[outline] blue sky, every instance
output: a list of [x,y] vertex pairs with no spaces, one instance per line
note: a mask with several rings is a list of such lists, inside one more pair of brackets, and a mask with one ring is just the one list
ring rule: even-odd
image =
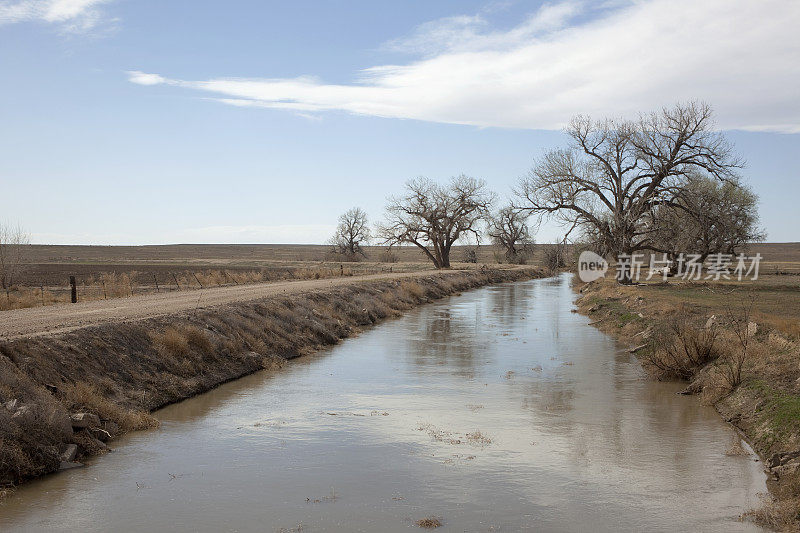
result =
[[[189,242],[324,242],[342,211],[357,204],[379,221],[387,195],[401,192],[405,180],[419,175],[442,179],[462,173],[484,178],[503,199],[541,153],[566,142],[560,129],[573,114],[625,116],[690,99],[704,99],[716,107],[718,123],[749,164],[743,175],[761,197],[761,218],[771,241],[800,241],[800,211],[796,208],[800,162],[800,36],[800,3],[792,1],[670,0],[589,2],[367,1],[292,1],[0,0],[0,187],[4,200],[0,220],[22,224],[40,243],[129,244]],[[549,223],[540,230],[538,241],[552,240],[560,229]]]

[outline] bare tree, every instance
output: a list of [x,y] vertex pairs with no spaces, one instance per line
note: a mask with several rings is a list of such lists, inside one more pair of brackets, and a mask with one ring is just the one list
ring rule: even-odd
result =
[[331,241],[335,252],[345,257],[349,260],[356,260],[359,256],[366,257],[366,254],[363,248],[363,244],[368,242],[371,237],[371,233],[368,224],[367,214],[360,207],[354,207],[349,210],[340,216],[336,232]]
[[485,181],[462,175],[453,178],[445,185],[423,178],[409,181],[406,186],[407,191],[404,196],[390,198],[387,208],[387,221],[379,227],[378,234],[384,244],[413,244],[421,249],[437,268],[450,268],[450,250],[458,240],[470,235],[480,239],[479,222],[487,218],[494,196],[486,188]]
[[758,197],[750,188],[733,180],[721,182],[708,176],[696,175],[690,176],[685,186],[680,189],[670,203],[658,206],[652,211],[650,224],[652,231],[650,239],[653,250],[667,254],[673,260],[680,253],[699,253],[701,263],[711,254],[720,253],[733,254],[746,247],[749,243],[762,241],[766,236],[758,226]]
[[494,244],[500,246],[503,250],[505,258],[508,262],[524,264],[527,260],[531,253],[534,240],[528,224],[529,212],[515,209],[511,206],[506,206],[500,210],[488,220],[488,228],[487,232]]
[[544,267],[550,274],[555,274],[558,270],[567,266],[566,250],[567,248],[566,236],[563,240],[556,239],[553,244],[543,245],[542,260]]
[[[638,120],[608,120],[596,121],[580,116],[572,120],[566,131],[572,140],[571,147],[548,152],[520,183],[517,193],[523,200],[521,207],[540,215],[553,215],[578,228],[600,247],[602,253],[617,256],[651,248],[648,226],[644,223],[649,212],[657,206],[672,202],[690,173],[701,173],[719,180],[736,179],[736,171],[743,166],[722,135],[714,131],[711,108],[705,104],[692,103],[641,116]],[[628,283],[632,280],[628,275],[620,281]]]
[[14,284],[15,278],[21,271],[24,265],[24,260],[27,248],[30,244],[30,236],[19,226],[13,226],[9,224],[0,223],[0,286],[5,290],[9,288]]

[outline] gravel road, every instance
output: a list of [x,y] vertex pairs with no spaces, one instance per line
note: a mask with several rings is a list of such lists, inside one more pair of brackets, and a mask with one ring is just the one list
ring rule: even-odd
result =
[[165,315],[176,314],[198,308],[209,308],[239,302],[250,301],[271,296],[306,292],[368,281],[431,276],[432,270],[408,273],[386,273],[351,277],[253,284],[210,288],[189,291],[148,294],[130,297],[13,310],[0,312],[0,340],[62,333],[86,327],[109,323],[140,320]]

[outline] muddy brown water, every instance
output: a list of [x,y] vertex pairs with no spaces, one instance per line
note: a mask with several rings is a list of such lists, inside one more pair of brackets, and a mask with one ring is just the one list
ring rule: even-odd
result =
[[679,385],[646,381],[638,361],[612,339],[588,325],[588,318],[572,312],[574,296],[567,277],[507,284],[476,290],[413,310],[322,353],[294,361],[279,371],[258,373],[158,412],[161,429],[133,434],[115,443],[115,451],[85,466],[32,482],[0,506],[0,531],[407,531],[425,516],[439,517],[445,526],[437,531],[757,531],[754,525],[737,519],[742,511],[758,503],[757,493],[766,491],[761,465],[753,456],[726,456],[726,450],[738,437],[711,408],[700,406],[696,399],[676,395]]

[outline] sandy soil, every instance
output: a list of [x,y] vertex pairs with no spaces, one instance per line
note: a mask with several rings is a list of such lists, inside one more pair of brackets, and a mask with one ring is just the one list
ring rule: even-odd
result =
[[389,273],[329,279],[292,281],[209,288],[188,291],[150,294],[107,300],[100,300],[0,312],[0,339],[9,340],[18,338],[62,333],[86,327],[115,322],[133,321],[204,308],[208,308],[238,302],[250,301],[280,294],[294,294],[366,281],[429,276],[431,271],[408,273]]

